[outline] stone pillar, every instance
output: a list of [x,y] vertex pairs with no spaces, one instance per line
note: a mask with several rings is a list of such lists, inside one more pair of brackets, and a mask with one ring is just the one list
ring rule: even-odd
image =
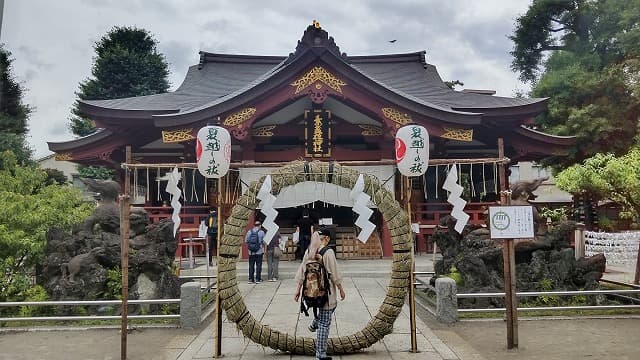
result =
[[453,279],[446,277],[441,277],[436,280],[435,284],[437,300],[436,309],[436,318],[440,321],[446,323],[455,323],[458,319],[457,296],[457,289],[455,281]]
[[585,224],[581,223],[577,223],[574,232],[574,249],[575,259],[577,260],[585,256]]
[[181,285],[180,306],[180,321],[182,328],[189,329],[195,328],[200,325],[201,311],[201,297],[200,290],[201,286],[199,282],[188,282]]

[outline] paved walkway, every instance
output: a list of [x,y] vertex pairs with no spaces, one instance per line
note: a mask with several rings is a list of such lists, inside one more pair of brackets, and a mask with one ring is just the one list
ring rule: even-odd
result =
[[[0,332],[0,360],[32,360],[36,359],[59,360],[120,359],[120,339],[119,326],[108,329],[82,329],[82,335],[76,331]],[[385,259],[370,260],[339,260],[339,266],[345,277],[346,300],[339,303],[331,329],[331,336],[348,335],[361,329],[378,309],[385,294],[391,267],[391,260]],[[417,317],[418,343],[419,354],[410,353],[409,309],[406,305],[395,324],[393,333],[371,347],[359,353],[333,357],[337,359],[462,359],[485,360],[466,341],[456,336],[450,336],[451,331],[437,328],[431,329]],[[293,301],[294,284],[293,273],[300,263],[295,261],[282,261],[280,268],[281,282],[266,282],[256,285],[247,284],[247,262],[238,262],[238,272],[239,286],[254,317],[279,330],[298,335],[314,336],[306,329],[310,319],[298,313],[299,305]],[[129,346],[128,353],[130,360],[144,359],[175,360],[212,359],[214,346],[214,318],[210,315],[200,329],[188,330],[167,328],[134,330],[128,337]],[[222,349],[223,359],[258,359],[267,358],[290,359],[311,359],[307,356],[293,356],[257,345],[246,339],[237,330],[234,323],[223,322],[223,338]],[[605,278],[628,282],[633,276],[634,267],[623,267],[609,266]],[[432,271],[432,255],[416,256],[416,271]],[[182,275],[207,273],[203,258],[198,258],[196,269],[183,270]],[[504,335],[496,342],[503,343]],[[208,271],[215,274],[215,266]]]
[[[345,276],[344,285],[346,296],[345,301],[339,302],[331,328],[330,336],[340,336],[349,335],[362,329],[377,311],[385,295],[391,267],[391,260],[387,259],[377,260],[339,260],[338,266]],[[253,316],[264,324],[287,333],[311,337],[316,335],[308,331],[307,327],[312,318],[299,314],[299,303],[292,301],[296,285],[292,277],[300,262],[296,261],[283,261],[280,266],[280,282],[265,282],[255,285],[247,284],[247,262],[239,262],[238,269],[239,286],[243,294],[244,299]],[[337,359],[460,359],[457,355],[434,334],[421,320],[417,317],[417,332],[418,353],[411,353],[409,309],[406,304],[394,325],[393,333],[371,347],[359,353],[332,357]],[[263,347],[245,339],[236,329],[235,324],[228,322],[225,316],[223,326],[222,353],[225,359],[260,359],[264,358],[295,359],[311,358],[307,356],[294,356]],[[206,359],[211,358],[214,350],[215,325],[211,316],[210,322],[197,337],[178,337],[167,345],[166,351],[178,354],[177,360]],[[428,271],[432,269],[431,257],[417,256],[416,261],[416,271]],[[201,264],[196,269],[184,271],[182,274],[205,274],[207,269]]]

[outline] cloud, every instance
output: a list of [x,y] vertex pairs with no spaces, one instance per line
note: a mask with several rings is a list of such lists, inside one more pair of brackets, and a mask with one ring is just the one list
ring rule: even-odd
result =
[[198,57],[197,50],[188,44],[181,42],[172,40],[172,41],[165,42],[160,44],[159,49],[160,53],[164,54],[165,58],[169,65],[170,71],[170,75],[169,77],[172,89],[176,88],[181,84],[188,69],[188,67],[198,61]]
[[[286,0],[259,2],[248,0],[223,0],[157,1],[133,0],[126,3],[114,0],[71,0],[55,2],[44,0],[6,1],[1,39],[14,54],[14,74],[27,90],[25,102],[36,108],[30,119],[31,142],[38,156],[48,153],[46,141],[61,141],[73,139],[66,127],[79,82],[89,77],[94,55],[93,44],[113,26],[134,26],[149,30],[159,42],[159,49],[170,63],[172,88],[179,86],[189,66],[198,63],[198,50],[210,52],[285,56],[292,52],[306,27],[315,19],[333,36],[341,51],[353,55],[397,53],[427,50],[427,62],[436,65],[444,80],[459,79],[469,88],[489,88],[497,90],[499,95],[510,96],[515,88],[526,88],[509,69],[511,44],[507,37],[512,31],[515,18],[526,11],[531,0],[504,1],[500,0],[395,0],[342,0],[328,6],[326,2],[293,2]],[[392,39],[398,39],[395,44],[388,43]]]

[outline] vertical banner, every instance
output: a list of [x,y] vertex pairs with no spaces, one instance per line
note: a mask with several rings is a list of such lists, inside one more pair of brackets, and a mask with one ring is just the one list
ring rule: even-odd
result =
[[331,113],[329,110],[316,109],[312,110],[305,110],[304,114],[305,126],[305,156],[310,157],[327,157],[331,156],[331,125],[330,127]]
[[402,175],[410,177],[419,176],[423,175],[427,171],[429,152],[429,137],[427,131],[423,126],[415,125],[407,125],[397,130],[395,140],[396,160],[398,169]]
[[231,138],[229,133],[224,127],[216,126],[206,126],[198,130],[196,148],[196,156],[198,169],[203,176],[209,178],[221,178],[228,172],[230,164],[231,154]]

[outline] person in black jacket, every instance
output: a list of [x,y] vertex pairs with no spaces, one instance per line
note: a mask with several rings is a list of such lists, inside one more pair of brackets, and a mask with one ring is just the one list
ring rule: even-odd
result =
[[218,220],[216,210],[210,207],[209,214],[206,219],[207,230],[207,234],[209,242],[209,265],[212,266],[213,264],[213,259],[217,254],[217,248],[218,226]]
[[313,221],[310,216],[308,209],[303,209],[302,218],[299,219],[297,223],[296,230],[298,233],[299,238],[296,251],[296,259],[302,260],[303,257],[310,243],[311,239],[311,235],[313,231]]

